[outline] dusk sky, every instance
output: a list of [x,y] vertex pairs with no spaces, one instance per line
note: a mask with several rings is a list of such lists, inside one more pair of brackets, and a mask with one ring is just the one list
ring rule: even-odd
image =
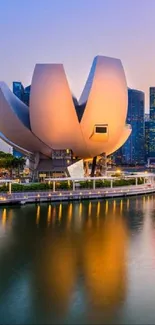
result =
[[5,81],[10,87],[13,80],[17,80],[22,81],[25,86],[31,83],[31,79],[34,67],[36,63],[63,63],[71,88],[76,96],[79,97],[82,90],[91,66],[94,56],[100,54],[113,57],[120,58],[124,67],[128,84],[129,87],[136,88],[145,91],[146,97],[146,108],[148,108],[148,88],[155,85],[155,0],[28,0],[24,1],[18,0],[0,0],[0,79]]

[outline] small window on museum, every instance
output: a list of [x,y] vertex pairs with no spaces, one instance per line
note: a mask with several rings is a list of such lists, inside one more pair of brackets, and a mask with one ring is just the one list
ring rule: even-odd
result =
[[107,133],[107,126],[96,126],[95,129],[95,133],[98,133],[103,134]]

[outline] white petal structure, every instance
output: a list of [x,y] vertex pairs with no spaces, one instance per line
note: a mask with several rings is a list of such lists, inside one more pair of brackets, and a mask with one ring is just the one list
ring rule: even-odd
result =
[[51,147],[54,149],[64,149],[68,148],[73,150],[78,157],[81,152],[81,146],[83,146],[85,151],[86,148],[80,127],[78,119],[73,101],[63,66],[62,64],[39,64],[35,66],[34,74],[32,80],[30,100],[30,117],[31,127],[35,135],[40,138]]
[[0,134],[0,139],[1,139],[9,145],[15,149],[19,152],[26,156],[27,156],[31,157],[33,154],[33,153],[22,148],[17,145],[9,140],[1,133]]
[[0,85],[0,131],[8,140],[16,145],[20,148],[22,148],[32,153],[41,152],[46,156],[51,157],[51,149],[41,141],[35,137],[31,131],[30,127],[29,116],[29,112],[28,107],[17,98],[10,90],[5,83],[1,82]]
[[89,156],[93,157],[104,152],[108,155],[113,152],[125,143],[131,132],[131,128],[125,126],[125,120],[126,122],[128,100],[126,79],[123,68],[120,60],[101,56],[97,56],[94,60],[89,76],[79,102],[80,105],[86,104],[80,125],[86,144],[89,149]]
[[127,139],[131,132],[131,128],[125,124],[127,112],[127,86],[124,71],[120,60],[102,56],[97,56],[94,60],[85,86],[79,102],[72,96],[62,64],[37,64],[35,68],[32,80],[30,98],[30,106],[29,108],[14,95],[4,83],[0,83],[0,137],[5,137],[8,143],[12,143],[23,152],[36,153],[40,153],[51,158],[52,149],[57,150],[68,149],[72,150],[74,155],[80,158],[91,158],[106,152],[107,155],[118,149]]

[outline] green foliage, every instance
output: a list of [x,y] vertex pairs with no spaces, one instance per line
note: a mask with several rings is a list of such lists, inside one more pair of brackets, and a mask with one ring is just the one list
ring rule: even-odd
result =
[[144,182],[143,178],[138,178],[138,184],[140,185],[144,183]]
[[4,183],[4,185],[0,186],[0,192],[2,193],[3,192],[7,192],[8,190],[8,185],[7,187]]
[[82,189],[89,189],[93,188],[93,181],[87,181],[89,180],[85,181],[81,181],[79,182],[81,190]]
[[[27,192],[40,191],[44,191],[53,190],[53,183],[47,184],[49,183],[42,183],[18,184],[14,183],[16,184],[12,184],[12,192]],[[118,179],[112,182],[114,187],[120,186],[124,186],[135,185],[135,180],[134,178],[132,179],[128,179],[126,180],[122,179]],[[72,182],[64,181],[62,182],[56,182],[56,190],[68,190],[72,189]],[[103,188],[110,187],[110,181],[108,180],[96,180],[96,188]],[[93,181],[80,181],[78,184],[80,185],[79,188],[82,189],[88,189],[93,188]],[[7,187],[4,183],[4,185],[0,186],[0,192],[8,192],[8,184]],[[138,178],[138,184],[143,184],[144,182],[143,178]]]
[[3,153],[5,152],[0,151],[0,168],[4,168],[9,170],[10,171],[10,175],[12,175],[12,171],[16,169],[17,171],[18,169],[18,175],[21,169],[22,170],[23,170],[25,163],[25,159],[26,158],[22,157],[17,158],[12,155],[8,153]]
[[70,186],[69,183],[67,181],[63,181],[63,182],[58,183],[60,182],[56,182],[56,190],[62,190],[60,189],[65,190],[72,188],[72,183]]
[[110,181],[106,180],[97,180],[96,183],[96,188],[99,188],[110,187]]
[[0,159],[3,158],[11,158],[14,156],[12,154],[3,152],[4,151],[0,151]]
[[50,186],[46,183],[38,183],[36,184],[12,184],[12,192],[27,192],[31,191],[29,192],[33,191],[31,192],[36,191],[42,191],[46,190],[45,191],[50,189],[52,187]]

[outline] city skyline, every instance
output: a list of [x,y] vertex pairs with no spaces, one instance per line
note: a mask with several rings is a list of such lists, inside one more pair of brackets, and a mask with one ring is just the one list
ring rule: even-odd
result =
[[155,86],[155,48],[152,39],[152,31],[154,27],[154,20],[155,0],[146,1],[136,0],[127,1],[120,0],[116,1],[112,0],[105,2],[101,0],[93,1],[95,0],[74,0],[74,2],[65,2],[62,0],[53,1],[49,0],[42,1],[28,0],[23,4],[18,0],[13,1],[9,0],[2,0],[0,4],[1,50],[0,58],[1,62],[1,80],[4,80],[11,88],[12,80],[19,80],[26,86],[31,83],[31,73],[36,63],[44,62],[47,63],[52,62],[63,63],[67,74],[70,86],[75,96],[79,98],[82,91],[82,87],[86,80],[90,65],[93,57],[99,54],[112,57],[120,58],[124,67],[127,79],[128,87],[141,90],[145,92],[146,98],[145,106],[148,112],[149,104],[149,87]]
[[[142,92],[138,90],[132,89],[128,89],[128,111],[127,118],[126,122],[130,124],[132,128],[132,132],[130,136],[120,149],[117,150],[114,154],[114,159],[117,164],[137,164],[141,165],[147,162],[147,158],[149,157],[149,148],[147,151],[148,154],[146,158],[145,155],[145,126],[144,103],[144,92]],[[152,140],[152,135],[150,138],[150,130],[148,126],[148,138]]]

